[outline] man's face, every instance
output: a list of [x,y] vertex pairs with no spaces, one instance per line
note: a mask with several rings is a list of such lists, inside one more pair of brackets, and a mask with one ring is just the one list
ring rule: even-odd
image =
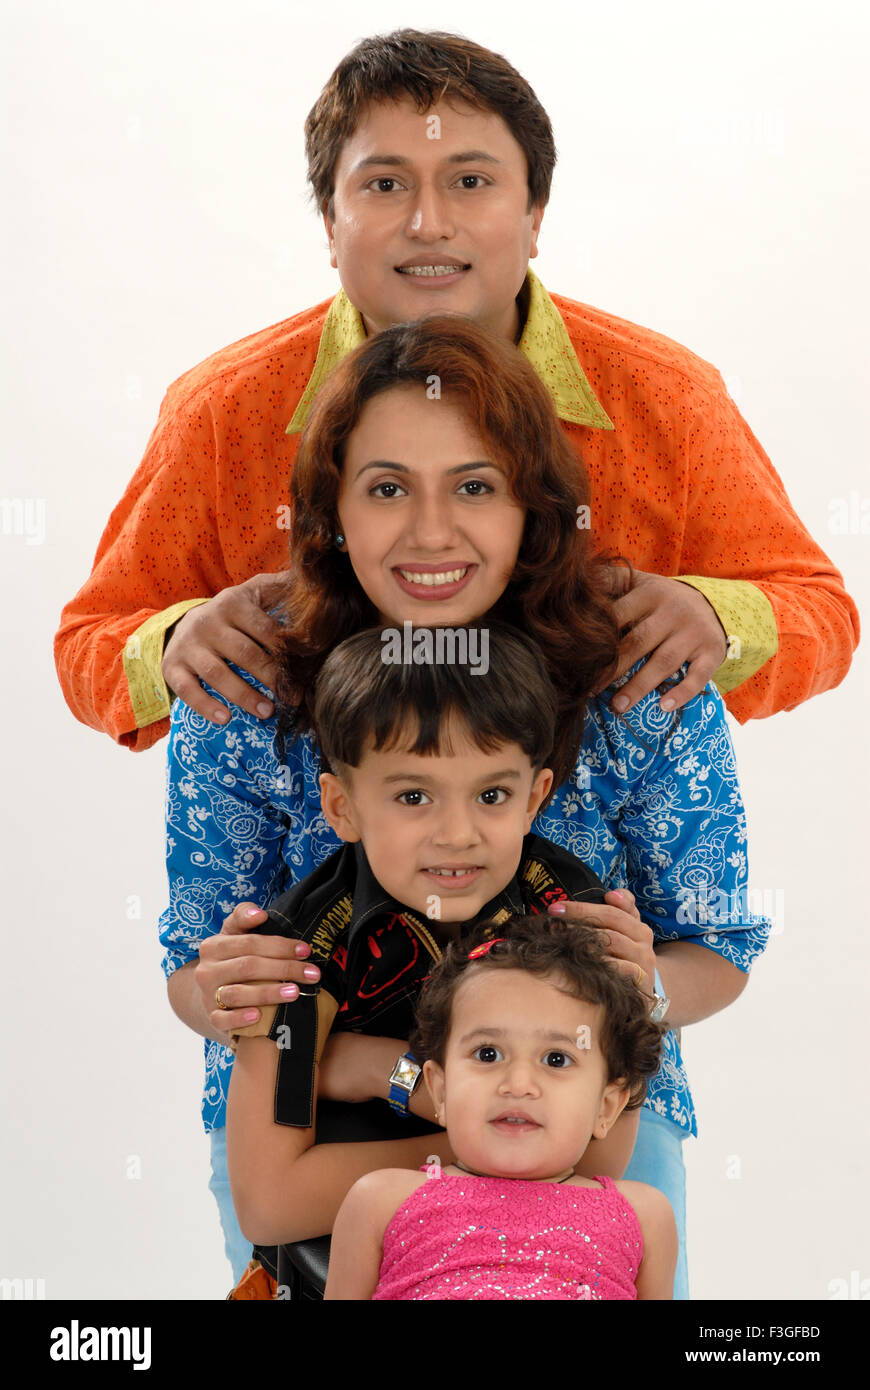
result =
[[549,768],[535,774],[528,756],[517,744],[505,743],[487,754],[474,744],[462,726],[447,720],[445,746],[451,750],[434,755],[414,754],[399,748],[366,751],[358,766],[338,777],[326,773],[320,778],[324,816],[342,838],[350,842],[361,839],[374,877],[393,898],[436,923],[468,921],[508,885],[519,865],[524,837],[553,780]]
[[528,208],[527,162],[521,148],[500,116],[459,103],[440,102],[422,114],[410,98],[369,105],[352,136],[342,146],[335,172],[334,217],[324,216],[333,266],[338,269],[344,289],[362,315],[369,334],[432,314],[453,312],[472,317],[493,332],[515,340],[519,325],[515,301],[536,248],[544,208]]

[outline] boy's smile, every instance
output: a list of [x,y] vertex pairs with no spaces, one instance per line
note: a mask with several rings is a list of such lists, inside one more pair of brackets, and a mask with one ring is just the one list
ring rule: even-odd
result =
[[500,116],[462,103],[441,102],[423,113],[409,97],[370,105],[341,150],[336,166],[332,215],[324,214],[333,266],[339,270],[344,290],[362,315],[369,334],[434,313],[455,312],[475,318],[494,333],[515,340],[520,326],[516,302],[530,259],[537,255],[537,239],[544,208],[530,208],[525,153]]
[[324,817],[344,840],[361,840],[374,877],[393,898],[434,922],[455,923],[470,920],[508,885],[519,865],[523,840],[553,780],[548,768],[535,773],[529,758],[518,745],[506,743],[486,754],[471,741],[466,730],[448,719],[439,755],[420,755],[405,751],[414,738],[403,739],[399,747],[375,751],[369,746],[358,767],[320,778]]

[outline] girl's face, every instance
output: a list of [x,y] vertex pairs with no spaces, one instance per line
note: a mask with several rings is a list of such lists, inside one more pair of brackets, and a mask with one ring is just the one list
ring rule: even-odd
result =
[[457,1158],[477,1173],[517,1179],[541,1180],[553,1177],[578,1163],[592,1137],[603,1138],[622,1110],[629,1095],[618,1084],[609,1082],[599,1039],[603,1009],[566,993],[566,983],[559,975],[539,976],[517,969],[472,969],[454,994],[451,1026],[443,1069],[430,1060],[424,1064],[424,1074]]
[[430,399],[423,386],[400,386],[369,401],[347,443],[338,506],[339,524],[356,577],[386,624],[399,625],[406,620],[418,625],[458,625],[472,622],[487,612],[504,592],[518,557],[526,511],[511,495],[505,473],[467,422],[459,407],[441,399]]

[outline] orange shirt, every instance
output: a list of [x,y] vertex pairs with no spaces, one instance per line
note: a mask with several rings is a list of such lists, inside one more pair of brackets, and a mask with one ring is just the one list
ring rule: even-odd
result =
[[[741,417],[715,368],[665,337],[559,296],[550,296],[529,271],[529,308],[520,345],[550,391],[563,425],[592,479],[592,531],[599,547],[628,557],[638,569],[685,578],[709,598],[732,642],[732,656],[714,676],[732,713],[741,721],[787,709],[843,680],[858,638],[858,614],[840,575],[800,522],[770,461]],[[286,569],[288,483],[310,399],[327,374],[365,336],[361,318],[342,290],[335,298],[231,345],[183,375],[169,388],[140,466],[107,523],[88,581],[63,611],[55,645],[56,666],[67,701],[76,718],[136,750],[147,748],[168,731],[169,696],[160,671],[165,630],[189,607],[257,574]]]

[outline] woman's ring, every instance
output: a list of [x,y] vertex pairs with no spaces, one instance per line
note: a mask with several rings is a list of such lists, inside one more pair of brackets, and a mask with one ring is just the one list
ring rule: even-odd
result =
[[635,979],[634,983],[639,987],[641,983],[646,977],[646,973],[643,968],[638,965],[636,966],[638,973]]
[[215,999],[217,1007],[222,1010],[229,1010],[231,1006],[227,1005],[221,1001],[221,991],[223,986],[217,988],[215,996]]

